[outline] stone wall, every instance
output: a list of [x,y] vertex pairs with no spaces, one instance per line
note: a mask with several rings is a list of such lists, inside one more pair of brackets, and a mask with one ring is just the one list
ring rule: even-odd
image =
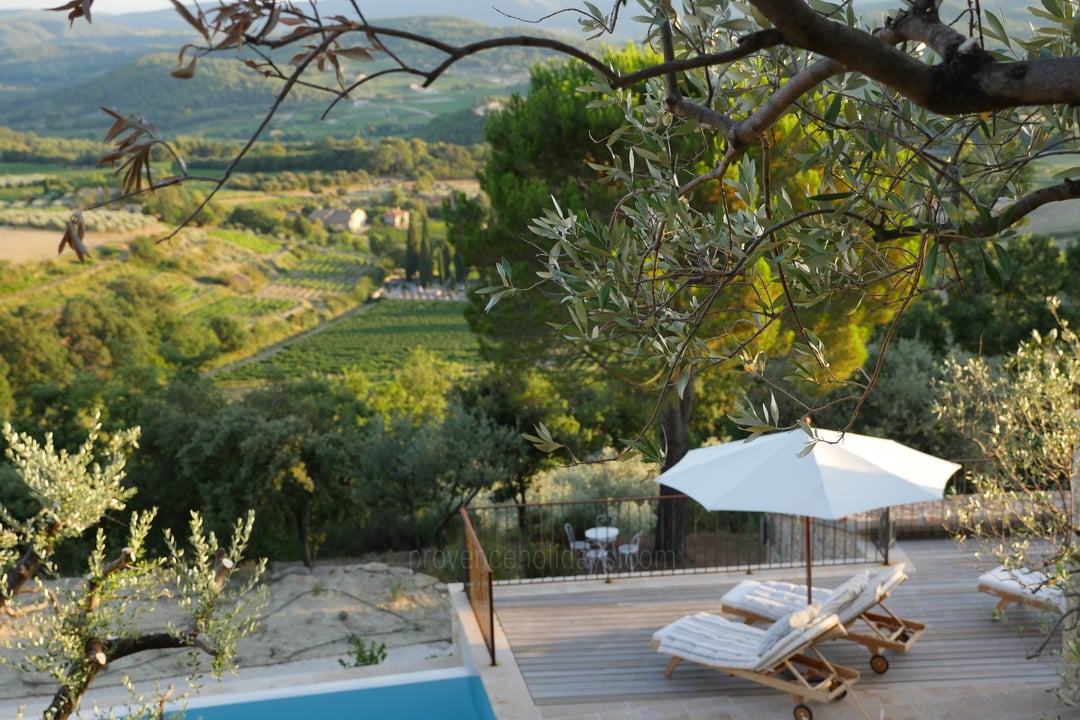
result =
[[[831,521],[818,519],[811,519],[812,560],[816,564],[832,564],[844,562],[863,562],[874,561],[878,555],[874,542],[877,526],[850,520]],[[768,562],[780,564],[788,563],[797,564],[804,563],[806,558],[805,519],[800,516],[769,514],[763,517],[763,530]]]

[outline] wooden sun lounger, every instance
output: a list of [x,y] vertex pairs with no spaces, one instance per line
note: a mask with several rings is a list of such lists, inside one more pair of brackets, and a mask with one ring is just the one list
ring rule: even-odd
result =
[[997,597],[999,601],[993,612],[995,617],[1001,614],[1009,604],[1027,605],[1044,611],[1061,613],[1064,609],[1065,597],[1061,587],[1050,582],[1046,574],[1025,568],[1007,569],[1002,565],[980,575],[977,586],[979,591]]
[[655,632],[651,646],[658,651],[672,656],[664,673],[668,679],[683,661],[689,660],[731,675],[785,692],[795,700],[794,716],[799,720],[811,720],[814,714],[806,703],[811,701],[826,703],[851,695],[864,718],[869,719],[851,688],[859,679],[859,671],[829,662],[816,648],[817,642],[845,632],[836,614],[821,614],[819,605],[804,607],[799,624],[793,618],[797,613],[789,614],[766,629],[709,613],[686,616]]
[[[890,665],[883,651],[905,653],[920,638],[926,628],[925,624],[897,616],[883,604],[893,589],[908,577],[902,563],[891,567],[871,579],[868,571],[861,572],[833,590],[813,588],[813,597],[826,605],[825,609],[837,613],[846,631],[840,638],[864,645],[871,653],[870,666],[877,673],[885,673]],[[806,605],[806,586],[777,581],[762,581],[744,580],[721,598],[721,611],[741,617],[748,623],[773,622],[782,614]]]

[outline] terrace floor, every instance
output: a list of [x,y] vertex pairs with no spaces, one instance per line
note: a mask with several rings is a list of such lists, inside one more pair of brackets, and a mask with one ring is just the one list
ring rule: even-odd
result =
[[[688,612],[719,611],[718,598],[747,574],[729,573],[618,579],[610,584],[602,581],[495,586],[494,593],[500,636],[496,668],[477,663],[499,720],[557,719],[621,720],[643,718],[729,719],[790,718],[795,701],[779,691],[690,663],[682,663],[669,680],[663,677],[668,658],[649,648],[652,632]],[[1075,709],[1060,708],[1051,692],[1057,681],[1056,643],[1039,659],[1026,659],[1040,642],[1040,613],[1027,607],[1011,606],[1004,622],[990,620],[996,599],[974,590],[979,572],[993,564],[961,551],[949,540],[910,540],[893,549],[893,562],[908,561],[909,579],[895,590],[887,605],[897,615],[928,624],[927,630],[905,655],[889,654],[890,670],[880,676],[868,669],[869,652],[861,645],[839,641],[823,646],[829,660],[858,669],[862,673],[851,697],[826,705],[810,703],[818,720],[860,718],[859,703],[871,719],[975,718],[1016,719],[1080,717]],[[827,566],[814,569],[814,585],[835,586],[859,566]],[[800,570],[755,571],[753,578],[797,580]],[[516,700],[499,688],[517,687]]]

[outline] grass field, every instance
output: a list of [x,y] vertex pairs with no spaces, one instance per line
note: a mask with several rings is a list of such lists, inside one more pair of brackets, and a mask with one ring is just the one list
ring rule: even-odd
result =
[[1054,237],[1059,243],[1074,242],[1080,239],[1080,223],[1076,222],[1080,211],[1069,203],[1056,203],[1038,209],[1029,216],[1028,222],[1021,228],[1021,232]]
[[276,252],[281,249],[281,243],[275,240],[258,236],[252,233],[238,230],[219,228],[215,228],[208,231],[209,235],[249,250],[254,252],[267,254]]
[[102,168],[87,165],[83,166],[73,165],[64,167],[50,163],[0,163],[0,177],[7,175],[34,175],[40,173],[62,177],[79,176],[105,173]]
[[[1080,226],[1077,222],[1078,212],[1073,202],[1054,202],[1039,208],[1029,215],[1026,223],[1020,227],[1020,232],[1051,236],[1063,245],[1080,239]],[[1039,181],[1039,185],[1043,187],[1060,182],[1062,177],[1076,177],[1076,159],[1070,156],[1044,159],[1038,165],[1037,177]]]

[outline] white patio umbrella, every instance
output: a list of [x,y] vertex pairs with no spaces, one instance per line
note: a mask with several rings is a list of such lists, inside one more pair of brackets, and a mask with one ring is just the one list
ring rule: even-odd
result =
[[961,466],[887,439],[814,428],[815,444],[804,430],[799,429],[690,450],[678,463],[660,475],[654,481],[679,491],[711,510],[750,511],[799,515],[806,517],[807,573],[808,603],[810,599],[811,569],[810,517],[834,520],[856,513],[889,506],[942,499],[946,483]]

